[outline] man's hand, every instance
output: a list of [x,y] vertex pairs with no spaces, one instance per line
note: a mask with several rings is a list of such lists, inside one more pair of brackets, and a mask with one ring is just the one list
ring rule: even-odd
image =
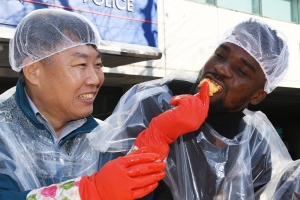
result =
[[197,130],[205,120],[207,116],[209,107],[209,87],[207,82],[204,82],[201,88],[200,92],[195,95],[181,95],[175,96],[171,99],[170,104],[177,107],[175,107],[169,110],[152,119],[152,120],[148,128],[139,134],[134,144],[137,148],[146,147],[149,152],[154,152],[160,154],[162,159],[166,158],[169,152],[169,147],[168,145],[178,138],[180,135],[188,133]]
[[82,177],[79,186],[79,192],[82,200],[130,200],[143,197],[150,193],[157,187],[158,183],[165,175],[163,171],[166,166],[163,162],[159,161],[160,156],[155,153],[149,153],[143,148],[123,157],[120,157],[105,164],[100,170],[100,171],[90,176]]

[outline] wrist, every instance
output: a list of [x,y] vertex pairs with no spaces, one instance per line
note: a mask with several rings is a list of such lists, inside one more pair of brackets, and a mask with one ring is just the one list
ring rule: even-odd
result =
[[26,200],[30,200],[34,199],[45,200],[50,198],[53,199],[68,199],[81,200],[78,189],[80,180],[81,180],[81,177],[59,183],[50,185],[50,186],[40,188],[30,191],[27,195]]
[[101,199],[99,192],[100,194],[99,188],[97,188],[97,182],[96,177],[98,173],[98,171],[90,176],[83,176],[80,181],[79,186],[79,192],[81,200],[88,200],[92,199],[95,200],[101,200],[102,198]]
[[145,147],[146,147],[148,152],[156,153],[160,155],[160,159],[163,160],[168,156],[169,152],[169,144],[173,142],[173,140],[172,140],[163,134],[153,126],[150,127],[138,135],[138,136],[130,152],[132,152],[140,148]]

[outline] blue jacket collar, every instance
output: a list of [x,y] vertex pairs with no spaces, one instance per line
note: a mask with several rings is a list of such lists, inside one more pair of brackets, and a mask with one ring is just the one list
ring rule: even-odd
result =
[[[18,80],[16,88],[15,99],[18,105],[23,112],[33,124],[36,127],[41,130],[46,130],[46,127],[37,119],[30,106],[28,101],[24,90],[24,86],[21,81],[22,80]],[[91,115],[87,117],[87,122],[83,125],[77,129],[72,132],[61,140],[60,143],[62,145],[67,141],[72,138],[80,134],[88,133],[98,126],[98,124],[92,116]]]

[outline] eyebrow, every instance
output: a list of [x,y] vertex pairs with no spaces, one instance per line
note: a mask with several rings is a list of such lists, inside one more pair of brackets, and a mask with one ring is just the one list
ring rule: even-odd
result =
[[79,52],[74,52],[72,56],[79,57],[87,58],[89,56],[87,54]]
[[[241,58],[242,62],[254,72],[256,72],[256,68],[251,64],[248,62],[243,58],[242,59]],[[230,48],[230,47],[224,44],[222,44],[219,46],[228,51],[232,50]]]
[[[79,52],[75,52],[75,54],[74,52],[72,56],[79,57],[87,58],[89,55],[84,53]],[[101,55],[99,51],[97,57],[97,58],[101,58]]]
[[230,48],[230,47],[224,44],[221,44],[220,47],[228,51],[232,50]]
[[101,58],[101,54],[98,50],[98,53],[97,58]]
[[243,58],[241,59],[244,64],[250,68],[250,70],[252,70],[255,74],[256,70],[256,69],[253,65],[248,62]]

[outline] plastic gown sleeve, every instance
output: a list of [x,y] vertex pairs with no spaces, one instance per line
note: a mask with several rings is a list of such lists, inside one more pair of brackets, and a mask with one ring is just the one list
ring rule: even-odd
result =
[[209,88],[207,82],[202,85],[200,93],[193,95],[181,95],[175,96],[171,99],[170,104],[177,107],[175,107],[169,110],[152,119],[152,120],[148,128],[139,134],[134,144],[138,148],[142,147],[146,147],[151,152],[155,152],[160,154],[162,159],[166,158],[169,152],[169,145],[181,135],[197,130],[205,120],[207,116],[209,104]]
[[257,192],[255,198],[257,200],[271,199],[274,200],[299,200],[300,198],[300,160],[295,160],[297,161],[292,161],[277,175],[266,185]]
[[151,119],[172,107],[169,103],[172,97],[172,93],[167,86],[170,81],[172,81],[181,71],[176,71],[164,78],[150,81],[135,85],[124,94],[117,105],[111,116],[106,119],[102,124],[102,129],[98,132],[87,135],[94,148],[102,152],[108,152],[121,151],[128,152],[131,148],[138,135],[149,126]]

